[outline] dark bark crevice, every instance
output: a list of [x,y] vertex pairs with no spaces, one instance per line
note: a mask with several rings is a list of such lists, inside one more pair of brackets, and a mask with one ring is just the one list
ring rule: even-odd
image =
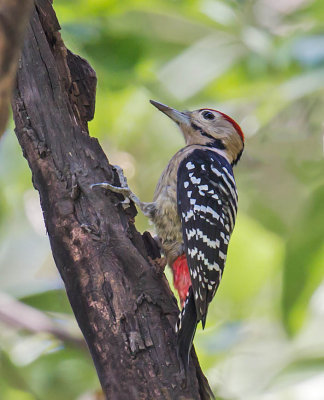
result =
[[59,25],[50,2],[46,0],[37,0],[27,33],[23,49],[14,97],[12,104],[18,139],[32,172],[33,183],[39,194],[45,222],[55,262],[64,282],[73,311],[90,350],[105,396],[110,399],[210,399],[208,383],[201,370],[193,349],[186,382],[180,372],[176,349],[176,337],[174,329],[179,310],[165,277],[156,261],[159,257],[159,250],[148,233],[140,235],[133,224],[136,211],[134,205],[125,210],[120,204],[121,196],[98,189],[90,190],[90,184],[105,181],[118,183],[118,179],[96,139],[89,136],[87,124],[94,116],[96,76],[87,61],[67,50],[58,31]]

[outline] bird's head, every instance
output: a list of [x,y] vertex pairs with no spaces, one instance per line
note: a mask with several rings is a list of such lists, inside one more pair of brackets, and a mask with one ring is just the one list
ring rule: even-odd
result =
[[178,124],[184,136],[187,145],[202,145],[217,149],[223,154],[233,166],[239,161],[244,148],[244,135],[239,125],[231,118],[225,114],[213,109],[201,109],[193,111],[187,111],[181,112],[156,101],[150,100],[152,104]]

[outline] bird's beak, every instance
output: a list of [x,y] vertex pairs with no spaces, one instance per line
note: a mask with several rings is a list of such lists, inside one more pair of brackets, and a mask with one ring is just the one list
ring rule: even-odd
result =
[[190,121],[190,119],[186,112],[181,112],[175,109],[150,99],[150,103],[164,113],[175,122],[180,125],[189,125]]

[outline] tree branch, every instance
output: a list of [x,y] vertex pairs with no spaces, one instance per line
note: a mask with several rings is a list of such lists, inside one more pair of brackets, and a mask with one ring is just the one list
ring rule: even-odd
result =
[[89,137],[87,123],[93,116],[94,110],[96,79],[95,73],[86,61],[67,50],[58,31],[59,25],[49,0],[37,0],[24,44],[13,104],[13,109],[17,136],[32,172],[34,186],[39,191],[41,204],[55,262],[64,281],[69,299],[77,320],[89,347],[105,395],[110,399],[210,399],[210,391],[207,380],[202,373],[193,349],[191,357],[187,382],[180,372],[176,349],[176,337],[174,329],[178,313],[176,302],[164,275],[151,259],[156,257],[156,249],[148,234],[144,238],[137,232],[133,223],[136,211],[133,205],[125,211],[119,203],[123,199],[117,194],[89,189],[92,183],[106,181],[119,185],[117,177],[96,139]]
[[25,304],[11,297],[5,293],[0,292],[0,321],[16,328],[26,330],[34,333],[45,332],[52,335],[65,342],[71,343],[80,347],[86,347],[79,331],[75,334],[71,332],[66,326],[62,326],[57,324],[47,315],[43,312]]
[[29,19],[31,9],[33,4],[33,0],[0,0],[0,137],[5,129],[8,118],[8,113],[12,90],[16,76],[17,64],[19,54],[23,40],[23,36]]

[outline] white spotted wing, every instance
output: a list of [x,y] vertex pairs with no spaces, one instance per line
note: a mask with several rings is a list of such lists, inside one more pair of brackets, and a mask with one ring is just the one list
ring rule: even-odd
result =
[[202,320],[204,326],[209,304],[215,294],[222,276],[225,264],[228,244],[235,222],[237,207],[237,195],[235,182],[231,166],[224,157],[210,150],[196,150],[180,163],[178,174],[177,191],[178,211],[182,224],[184,244],[190,272],[198,320]]

